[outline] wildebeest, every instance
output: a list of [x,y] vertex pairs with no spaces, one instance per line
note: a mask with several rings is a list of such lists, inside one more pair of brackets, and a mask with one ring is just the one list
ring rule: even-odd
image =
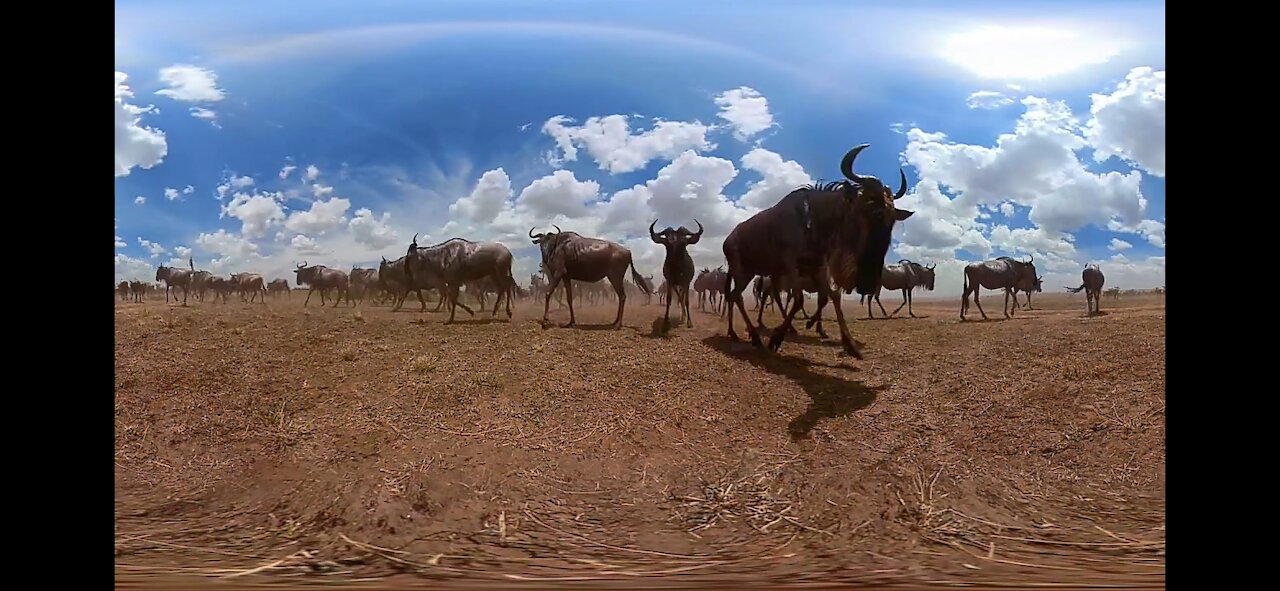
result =
[[656,234],[653,229],[658,220],[655,219],[649,229],[651,240],[666,249],[662,270],[667,289],[666,306],[664,316],[664,329],[669,327],[669,310],[671,302],[670,296],[673,290],[678,300],[678,306],[688,329],[693,327],[692,318],[689,308],[689,287],[694,278],[695,267],[687,247],[698,243],[704,231],[703,226],[694,218],[699,230],[695,233],[682,226],[674,230],[669,226]]
[[636,270],[630,250],[620,244],[602,239],[585,237],[572,231],[566,232],[553,225],[558,232],[533,234],[534,227],[530,229],[529,236],[540,249],[543,267],[549,276],[548,293],[545,299],[543,325],[547,324],[551,294],[563,281],[569,306],[570,320],[567,326],[574,326],[576,322],[573,305],[572,281],[595,282],[607,277],[618,299],[617,316],[612,326],[620,329],[626,300],[623,279],[629,266],[632,279],[645,293],[653,293],[652,288]]
[[[189,258],[189,266],[192,267],[188,270],[160,265],[157,270],[155,277],[156,281],[164,281],[166,286],[165,290],[166,296],[166,304],[169,300],[169,293],[175,287],[181,287],[184,293],[183,306],[187,306],[188,293],[191,286],[194,272],[193,259]],[[174,296],[176,302],[176,293]]]
[[295,282],[299,285],[305,285],[309,287],[308,295],[304,303],[304,307],[308,305],[310,296],[318,289],[321,294],[321,307],[326,304],[326,291],[330,289],[336,289],[337,293],[332,307],[336,308],[344,294],[350,306],[354,307],[349,290],[349,278],[346,272],[336,269],[332,269],[322,265],[311,266],[305,261],[295,269],[296,278]]
[[378,283],[378,270],[369,268],[361,268],[353,266],[349,276],[349,282],[353,297],[362,303],[364,299],[370,291],[376,288]]
[[710,302],[713,312],[720,313],[723,302],[722,291],[726,275],[725,268],[721,266],[714,270],[704,269],[694,281],[694,290],[698,293],[700,311],[705,310],[704,303]]
[[261,302],[265,304],[265,299],[267,292],[262,275],[254,273],[239,273],[230,275],[230,280],[234,285],[242,301],[246,300],[245,293],[250,292],[253,294],[247,301],[251,303],[261,294]]
[[[931,291],[935,288],[935,279],[934,266],[924,266],[906,259],[901,259],[898,264],[886,265],[882,273],[880,285],[873,294],[865,296],[869,319],[873,317],[871,305],[872,298],[887,318],[898,312],[904,305],[908,307],[910,317],[915,318],[911,303],[913,290],[918,287]],[[904,299],[902,304],[892,313],[886,313],[880,302],[880,292],[885,289],[902,291]]]
[[[909,218],[915,212],[895,208],[894,201],[905,195],[907,188],[905,172],[900,169],[900,189],[894,194],[875,176],[860,176],[853,171],[853,164],[858,154],[870,144],[862,144],[849,151],[842,160],[840,170],[847,180],[796,188],[770,207],[738,224],[725,239],[722,249],[728,264],[724,290],[728,305],[736,304],[755,346],[762,345],[757,331],[747,315],[741,294],[756,275],[769,276],[775,281],[786,278],[793,295],[792,308],[770,338],[769,349],[778,350],[802,301],[800,277],[809,275],[821,288],[819,299],[830,298],[834,303],[844,351],[861,360],[862,355],[849,333],[840,304],[840,294],[831,287],[827,259],[836,251],[845,252],[854,271],[853,281],[860,293],[870,293],[878,285],[895,223]],[[728,335],[731,340],[739,340],[733,328],[733,315],[729,312]]]
[[969,294],[974,294],[974,300],[984,320],[988,319],[980,304],[979,287],[990,289],[1003,289],[1005,293],[1004,310],[1004,318],[1010,318],[1009,299],[1015,289],[1024,286],[1030,288],[1037,278],[1033,255],[1027,263],[1004,256],[994,259],[966,265],[964,272],[964,287],[960,317],[963,321],[969,305]]
[[192,269],[192,274],[190,283],[191,287],[199,301],[203,302],[205,298],[205,294],[209,287],[209,283],[212,273],[208,271]]
[[116,292],[120,297],[122,301],[127,301],[130,296],[130,285],[128,281],[120,281],[116,287]]
[[1099,267],[1095,264],[1090,264],[1082,270],[1082,284],[1076,288],[1065,288],[1072,293],[1078,293],[1082,290],[1086,290],[1086,296],[1087,314],[1092,315],[1100,312],[1100,300],[1103,286],[1105,282],[1105,278]]
[[215,304],[220,297],[225,305],[228,302],[227,298],[229,293],[238,289],[237,282],[232,278],[227,278],[215,275],[210,275],[205,284],[207,288],[214,293],[213,299]]
[[139,281],[129,281],[129,289],[134,302],[143,302],[148,286],[145,282]]
[[453,238],[431,247],[419,247],[416,242],[416,233],[406,252],[405,275],[411,285],[419,275],[443,282],[444,287],[442,291],[450,306],[449,324],[454,321],[460,287],[466,283],[488,278],[498,287],[498,297],[490,316],[495,316],[505,296],[507,304],[506,311],[509,319],[512,315],[512,297],[515,281],[511,274],[513,258],[511,252],[505,245],[495,242],[474,242],[461,238]]
[[1110,298],[1114,300],[1118,300],[1121,294],[1121,290],[1117,287],[1112,287],[1114,288],[1107,289],[1104,294]]
[[291,292],[287,280],[282,278],[277,278],[268,283],[266,287],[269,294],[274,294],[278,295],[281,293],[287,293],[291,298]]
[[1033,292],[1042,292],[1042,283],[1043,277],[1037,276],[1031,286],[1020,286],[1013,290],[1014,297],[1013,300],[1016,308],[1018,304],[1017,296],[1019,292],[1025,293],[1027,302],[1026,306],[1028,310],[1034,309],[1032,307],[1031,296]]

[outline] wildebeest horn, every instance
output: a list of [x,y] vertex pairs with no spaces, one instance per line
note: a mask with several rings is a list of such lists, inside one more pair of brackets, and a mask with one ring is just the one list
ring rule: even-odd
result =
[[932,270],[935,268],[936,268],[936,263],[927,267],[927,269]]
[[1032,264],[1034,261],[1034,255],[1032,254],[1031,253],[1029,261],[1028,260],[1027,264]]
[[909,260],[904,258],[905,259],[900,259],[898,262],[898,264],[908,263],[910,262]]
[[649,228],[649,232],[651,236],[651,239],[656,241],[658,239],[657,235],[654,231],[654,228],[658,219],[655,219],[651,224]]
[[563,232],[558,226],[553,224],[553,227],[555,227],[558,233],[562,233]]
[[304,260],[304,263],[300,265],[298,265],[298,268],[304,268],[308,266],[308,264],[306,260]]
[[535,228],[536,227],[531,227],[528,234],[531,239],[535,237],[533,233],[533,231]]
[[901,198],[905,193],[907,189],[907,180],[904,172],[900,167],[900,177],[901,181],[899,190],[894,194],[893,199],[896,200]]
[[694,235],[698,237],[699,237],[703,234],[704,230],[704,229],[701,223],[695,218],[694,220],[698,227],[698,231]]
[[862,177],[853,172],[853,167],[854,161],[861,151],[869,146],[869,144],[862,144],[850,150],[843,158],[840,168],[843,175],[850,180],[858,183],[862,183]]

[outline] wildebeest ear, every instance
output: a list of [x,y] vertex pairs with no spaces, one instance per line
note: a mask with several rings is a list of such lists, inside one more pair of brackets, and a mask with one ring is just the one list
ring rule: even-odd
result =
[[896,209],[895,212],[895,219],[898,221],[902,221],[912,216],[915,212],[910,210]]

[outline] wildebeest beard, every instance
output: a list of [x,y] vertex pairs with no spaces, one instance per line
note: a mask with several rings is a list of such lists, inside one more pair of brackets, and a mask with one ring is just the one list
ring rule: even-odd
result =
[[861,295],[873,294],[880,283],[884,260],[891,242],[891,229],[881,224],[871,222],[863,251],[859,253],[855,281],[855,289]]

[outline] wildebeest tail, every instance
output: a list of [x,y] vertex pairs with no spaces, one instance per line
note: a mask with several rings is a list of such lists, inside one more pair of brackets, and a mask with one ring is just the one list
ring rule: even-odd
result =
[[1075,288],[1067,287],[1065,287],[1069,292],[1074,293],[1078,293],[1084,289],[1086,285],[1082,283],[1079,287]]
[[634,259],[630,263],[631,274],[633,281],[637,284],[646,295],[653,295],[653,287],[639,274],[634,265]]

